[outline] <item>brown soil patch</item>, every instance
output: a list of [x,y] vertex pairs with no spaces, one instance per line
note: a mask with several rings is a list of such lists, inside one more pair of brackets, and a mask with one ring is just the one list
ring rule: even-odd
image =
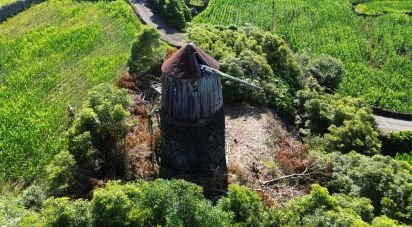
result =
[[[264,186],[263,182],[298,171],[300,171],[299,167],[293,167],[305,164],[306,156],[302,156],[301,159],[297,158],[292,153],[298,154],[305,149],[303,145],[296,137],[284,129],[286,128],[282,122],[271,109],[263,107],[257,107],[244,104],[229,106],[225,106],[226,124],[226,151],[228,166],[229,183],[234,183],[246,186],[256,191],[260,194],[266,205],[280,207],[293,197],[307,193],[308,183],[291,180],[284,180],[270,186]],[[284,155],[283,152],[290,152],[291,155]],[[283,154],[279,157],[278,153]]]

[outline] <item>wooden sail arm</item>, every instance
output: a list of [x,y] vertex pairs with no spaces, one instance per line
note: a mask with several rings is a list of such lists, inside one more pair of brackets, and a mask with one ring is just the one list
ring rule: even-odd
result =
[[241,83],[259,90],[265,90],[261,87],[257,86],[253,84],[237,78],[229,75],[220,71],[205,65],[199,65],[201,66],[201,70],[204,71],[211,73],[214,73],[224,78]]

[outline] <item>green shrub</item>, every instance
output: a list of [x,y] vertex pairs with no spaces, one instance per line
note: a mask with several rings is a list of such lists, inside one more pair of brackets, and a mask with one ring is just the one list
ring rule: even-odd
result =
[[179,30],[183,30],[186,26],[186,22],[190,22],[192,18],[191,11],[186,5],[184,0],[153,0],[151,2],[154,7],[156,11],[158,11],[166,23],[175,28]]
[[292,95],[296,92],[297,78],[302,74],[299,65],[295,57],[285,41],[278,36],[249,25],[242,27],[228,26],[193,25],[188,30],[188,36],[189,40],[195,43],[201,48],[221,62],[221,71],[243,80],[250,82],[263,88],[264,91],[253,89],[240,83],[225,79],[222,79],[223,85],[223,93],[226,102],[245,101],[272,106],[278,111],[283,113],[287,116],[293,116],[293,102]]
[[75,165],[75,161],[72,155],[67,151],[63,151],[58,154],[52,159],[51,163],[46,166],[47,179],[49,187],[49,193],[55,195],[61,195],[65,193],[68,188],[70,183],[73,179],[73,169]]
[[367,155],[372,155],[380,153],[381,142],[378,138],[378,134],[373,125],[365,123],[373,121],[372,116],[368,113],[359,111],[356,116],[352,119],[344,121],[342,126],[338,127],[332,124],[328,129],[329,133],[325,134],[326,148],[330,151],[339,151],[343,153],[347,153],[351,151],[357,151],[360,153]]
[[163,50],[161,46],[159,38],[160,36],[156,30],[152,28],[144,28],[141,34],[138,38],[134,43],[132,47],[130,59],[128,61],[129,71],[135,73],[139,75],[143,74],[149,71],[153,67],[159,64],[163,57]]
[[395,153],[408,153],[412,152],[412,131],[402,131],[400,132],[392,132],[389,136],[387,143],[388,149]]
[[228,196],[220,200],[217,207],[226,212],[230,213],[233,217],[233,224],[241,226],[258,226],[262,223],[264,215],[264,211],[262,202],[260,197],[254,192],[247,188],[243,186],[235,185],[230,185],[229,188]]
[[41,215],[43,219],[45,226],[54,226],[58,227],[63,226],[71,227],[78,226],[89,226],[91,221],[90,208],[90,202],[82,200],[70,201],[68,197],[57,198],[53,198],[53,197],[46,200],[43,205],[44,206],[41,211]]
[[26,188],[22,193],[18,202],[22,205],[27,208],[33,208],[31,207],[38,209],[40,208],[43,202],[47,197],[46,192],[43,188],[35,184],[32,184],[32,185]]
[[[119,175],[123,174],[122,156],[123,146],[123,140],[127,132],[128,128],[124,120],[128,114],[126,110],[129,104],[129,98],[126,91],[118,89],[111,85],[105,84],[97,85],[89,94],[89,98],[85,102],[81,111],[77,115],[68,133],[69,143],[69,151],[74,157],[78,167],[106,176],[110,172]],[[103,172],[97,172],[100,168]]]
[[399,222],[395,220],[391,219],[384,215],[377,217],[373,220],[372,225],[372,226],[377,227],[396,227],[400,226]]
[[130,183],[122,184],[119,182],[111,182],[103,189],[96,190],[92,202],[92,212],[94,225],[117,226],[131,225],[132,226],[226,226],[229,221],[228,215],[220,210],[213,208],[209,201],[204,199],[202,191],[200,187],[190,183],[180,180],[173,180],[169,181],[159,179],[152,182],[142,181],[135,183]]
[[333,162],[333,172],[331,181],[327,183],[329,189],[333,192],[354,195],[369,198],[372,202],[375,209],[375,213],[379,215],[382,214],[405,223],[410,223],[412,220],[411,206],[412,196],[412,167],[408,164],[397,161],[389,157],[378,155],[371,157],[365,156],[352,152],[349,154],[333,153],[329,156]]
[[[133,201],[130,200],[128,196],[136,197],[137,196],[130,191],[127,195],[123,190],[121,186],[114,184],[109,184],[106,189],[99,189],[94,192],[92,203],[92,210],[93,224],[97,226],[125,226],[131,224],[128,218],[130,213],[132,209]],[[131,213],[139,213],[139,211],[135,211]],[[134,191],[135,193],[139,191]]]
[[314,76],[322,86],[325,86],[334,91],[342,80],[345,71],[343,63],[339,60],[327,55],[322,55],[317,58],[309,63],[308,67],[310,74]]
[[371,201],[360,198],[353,198],[330,195],[327,189],[316,184],[312,186],[312,190],[310,194],[306,196],[296,198],[290,201],[286,207],[281,212],[281,225],[288,226],[351,226],[355,225],[360,226],[367,226],[365,220],[362,220],[363,215],[369,219],[373,216],[372,211],[373,209],[370,204]]
[[306,80],[305,89],[299,90],[295,102],[298,115],[296,123],[301,128],[301,132],[306,135],[324,136],[325,144],[325,149],[330,152],[333,151],[339,151],[345,153],[354,150],[360,153],[371,155],[376,154],[380,152],[381,143],[378,137],[377,126],[370,107],[364,104],[361,100],[350,97],[342,97],[339,95],[334,95],[323,93],[323,89],[319,87],[318,83],[310,77]]
[[20,202],[19,199],[16,198],[10,195],[1,195],[0,198],[0,226],[17,226],[20,221],[20,220],[30,213],[29,212]]

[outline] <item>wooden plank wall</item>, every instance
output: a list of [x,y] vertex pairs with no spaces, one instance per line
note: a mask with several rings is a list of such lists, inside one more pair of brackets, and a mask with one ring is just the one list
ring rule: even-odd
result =
[[223,106],[223,98],[221,81],[219,76],[213,73],[207,73],[204,77],[192,84],[190,81],[177,79],[166,75],[162,75],[162,103],[161,107],[165,114],[174,119],[194,121],[210,118],[215,113]]

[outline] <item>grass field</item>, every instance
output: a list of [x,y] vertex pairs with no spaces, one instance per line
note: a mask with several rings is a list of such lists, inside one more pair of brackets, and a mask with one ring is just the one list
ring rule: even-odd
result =
[[7,5],[17,0],[0,0],[0,7],[6,5]]
[[142,25],[136,19],[126,2],[122,0],[108,2],[66,1],[49,1],[36,5],[1,24],[0,25],[0,174],[0,180],[14,180],[18,178],[29,179],[36,175],[55,153],[65,148],[66,143],[64,131],[68,121],[66,106],[70,104],[77,108],[84,99],[89,89],[102,82],[114,82],[121,74],[127,70],[126,64],[130,55],[131,43],[136,37]]
[[211,0],[209,7],[192,21],[196,23],[207,23],[228,25],[232,24],[241,25],[245,23],[251,23],[267,30],[271,30],[273,25],[272,8],[273,1],[275,4],[276,32],[283,35],[293,49],[301,53],[306,52],[315,57],[320,54],[324,53],[340,59],[344,62],[347,72],[344,79],[339,88],[339,92],[344,94],[363,98],[371,104],[394,110],[412,113],[412,20],[410,16],[403,14],[387,14],[377,17],[365,17],[357,16],[352,10],[352,3],[348,0],[264,0],[260,1],[244,0]]
[[368,2],[360,4],[355,6],[356,12],[367,15],[380,15],[388,13],[412,13],[412,1],[371,1],[373,2]]

